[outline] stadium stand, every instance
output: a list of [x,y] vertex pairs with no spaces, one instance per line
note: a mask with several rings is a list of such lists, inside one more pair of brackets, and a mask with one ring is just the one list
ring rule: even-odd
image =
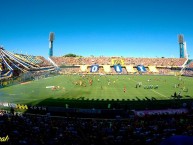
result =
[[40,66],[38,67],[43,67],[52,66],[52,64],[46,59],[42,56],[35,56],[31,55],[19,54],[15,54],[16,57],[22,59],[24,61],[29,62],[33,64]]
[[[48,145],[55,144],[68,145],[72,144],[79,145],[96,145],[101,144],[116,145],[120,144],[124,145],[128,144],[135,145],[141,144],[146,145],[167,145],[167,138],[174,136],[178,137],[177,135],[189,137],[189,136],[193,136],[193,123],[192,121],[193,115],[191,106],[183,107],[189,110],[188,113],[174,114],[165,113],[161,115],[158,113],[153,115],[137,116],[129,112],[132,110],[121,110],[121,116],[117,110],[124,108],[118,100],[111,110],[103,110],[104,112],[100,117],[95,114],[88,114],[84,112],[79,114],[75,111],[77,113],[70,112],[64,113],[64,116],[51,116],[50,112],[46,115],[42,115],[23,113],[0,111],[0,123],[1,127],[0,132],[1,138],[8,136],[9,138],[7,144],[13,145],[11,144],[25,145],[23,144],[34,145],[44,144]],[[164,75],[174,74],[175,72],[179,72],[186,59],[182,58],[134,58],[112,57],[53,57],[51,58],[61,69],[59,73],[64,74],[89,73],[92,65],[99,64],[99,69],[98,73],[111,74],[117,74],[112,63],[117,60],[117,64],[122,64],[122,74],[130,74],[137,73],[137,66],[140,65],[144,66],[150,74],[153,73]],[[54,69],[50,62],[41,56],[33,56],[20,54],[16,54],[16,56],[24,61],[32,63],[42,68],[45,68]],[[183,73],[186,75],[193,76],[193,62],[190,62]],[[43,69],[33,72],[33,76],[38,79],[47,74]],[[87,112],[92,112],[93,110],[88,109]],[[189,144],[193,143],[193,141],[189,140]],[[0,71],[2,71],[3,66],[1,66]],[[8,82],[2,82],[7,84]]]
[[[90,108],[86,110],[82,109],[84,113],[80,113],[75,109],[75,113],[70,109],[61,116],[51,116],[50,112],[46,115],[42,115],[23,113],[20,114],[11,112],[1,111],[0,114],[0,123],[1,127],[0,132],[1,137],[9,136],[8,144],[27,144],[35,145],[44,144],[48,145],[55,144],[67,145],[72,144],[79,145],[84,145],[106,144],[110,145],[127,144],[136,145],[140,144],[149,145],[164,145],[164,143],[168,137],[179,135],[184,136],[193,136],[193,125],[192,118],[193,116],[190,104],[188,105],[189,112],[180,114],[158,114],[141,116],[137,116],[124,108],[131,107],[136,102],[131,102],[126,106],[122,105],[120,100],[111,100],[115,103],[109,104],[108,103],[109,109],[103,109],[101,114],[93,114],[85,113],[86,111],[93,112]],[[156,73],[154,74],[168,75],[175,74],[181,70],[182,66],[187,60],[184,58],[136,58],[130,57],[126,58],[120,57],[100,57],[50,57],[61,69],[58,73],[66,74],[89,73],[93,65],[99,65],[99,71],[96,73],[105,74],[118,74],[113,65],[121,64],[122,70],[121,74],[131,74],[138,73],[137,66],[140,65],[147,69],[147,74]],[[55,70],[51,63],[42,56],[36,56],[20,54],[15,54],[15,56],[25,62],[31,63],[43,69],[28,73],[30,77],[37,80],[50,75],[46,70]],[[184,75],[193,76],[193,62],[189,62],[184,71]],[[3,86],[9,84],[12,80],[0,82]],[[155,104],[153,104],[149,101],[152,107],[160,107]],[[19,78],[26,78],[27,73]],[[2,74],[3,67],[1,64],[0,69]],[[93,100],[88,100],[87,105]],[[141,101],[140,107],[142,107],[143,102]],[[79,104],[75,101],[76,106]],[[27,106],[28,111],[31,109]],[[146,106],[148,106],[148,102],[146,102]],[[100,103],[99,99],[97,103]]]
[[122,70],[122,74],[127,74],[128,73],[125,67],[123,67]]
[[31,63],[38,64],[42,63],[42,60],[39,59],[35,56],[29,55],[19,54],[15,54],[15,56],[23,60]]
[[47,73],[52,73],[56,71],[56,68],[47,60],[42,56],[37,56],[21,54],[15,54],[8,51],[1,47],[0,50],[0,88],[3,87],[27,81],[32,80],[33,80],[36,78],[40,78],[50,75]]
[[193,68],[193,61],[191,61],[189,65],[189,68]]
[[[151,65],[158,66],[156,67],[163,66],[182,66],[186,59],[184,58],[120,58],[123,59],[126,65],[132,65],[130,64],[137,65],[142,64],[146,66]],[[95,63],[100,64],[111,64],[111,60],[116,58],[108,57],[100,57],[96,58],[88,57],[52,57],[52,60],[58,64],[58,66],[67,65],[80,65],[84,64],[91,65]],[[118,59],[120,59],[119,57]]]
[[188,60],[190,61],[188,62],[185,69],[184,70],[183,75],[189,76],[193,76],[193,61],[192,60]]
[[[84,145],[86,144],[91,145],[105,144],[112,145],[120,145],[118,144],[126,145],[130,144],[131,145],[170,145],[168,144],[177,145],[191,145],[193,142],[192,135],[193,137],[193,124],[192,119],[193,115],[191,112],[182,114],[162,114],[149,115],[142,117],[132,115],[128,115],[128,117],[123,119],[118,117],[114,119],[110,119],[100,118],[101,119],[93,118],[88,118],[51,116],[50,114],[44,115],[38,115],[22,113],[19,113],[12,111],[10,113],[6,111],[0,111],[0,122],[1,126],[0,133],[1,137],[7,137],[8,139],[5,143],[12,145],[13,144],[22,145],[26,144],[31,145],[50,145],[54,144],[63,145],[71,145],[69,144]],[[170,137],[175,137],[175,140],[171,140]]]
[[[142,65],[148,70],[147,73],[153,73],[166,74],[170,75],[176,73],[174,72],[178,71],[170,68],[181,68],[182,66],[186,61],[186,59],[184,58],[135,58],[111,57],[53,57],[51,58],[58,66],[63,67],[65,66],[65,70],[69,66],[70,66],[72,70],[73,68],[72,66],[79,66],[79,72],[84,72],[88,73],[89,71],[90,66],[97,64],[100,66],[99,72],[101,73],[105,73],[109,72],[111,74],[117,74],[117,73],[113,68],[113,62],[120,63],[121,63],[123,71],[122,70],[122,74],[135,73],[137,72],[136,68],[138,65]],[[110,66],[111,70],[110,71],[106,71],[108,70],[107,67]],[[75,68],[73,69],[77,69],[77,67],[73,67]]]

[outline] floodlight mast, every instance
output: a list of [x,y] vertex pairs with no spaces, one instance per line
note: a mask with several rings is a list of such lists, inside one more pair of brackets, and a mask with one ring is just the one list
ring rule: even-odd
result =
[[180,50],[180,58],[184,58],[185,57],[184,52],[184,36],[181,34],[178,35],[178,39]]
[[49,57],[52,57],[53,55],[53,45],[54,37],[54,33],[52,32],[50,32],[49,37]]

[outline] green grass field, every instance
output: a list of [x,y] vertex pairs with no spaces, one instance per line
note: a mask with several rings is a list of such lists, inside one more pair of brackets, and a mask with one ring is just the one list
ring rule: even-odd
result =
[[[168,76],[148,75],[105,75],[101,76],[97,75],[88,75],[84,77],[77,75],[60,75],[33,81],[21,84],[11,86],[0,89],[0,102],[7,102],[19,104],[38,105],[64,106],[64,101],[73,101],[96,100],[100,101],[101,100],[121,100],[133,101],[160,100],[169,100],[174,99],[170,96],[174,94],[175,91],[177,93],[181,92],[182,99],[193,99],[193,88],[192,90],[193,82],[193,78],[189,77]],[[136,84],[141,82],[142,86],[136,88]],[[153,85],[152,89],[145,89],[145,87],[151,86],[149,85]],[[58,89],[52,90],[51,86],[57,86]],[[157,85],[158,86],[157,90],[153,88]],[[90,86],[89,80],[93,80]],[[179,88],[174,85],[178,86],[179,83]],[[123,91],[125,87],[125,92]]]

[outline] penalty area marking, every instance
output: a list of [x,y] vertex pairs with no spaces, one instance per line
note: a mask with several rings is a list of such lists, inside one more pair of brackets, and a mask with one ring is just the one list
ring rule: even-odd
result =
[[154,90],[151,90],[154,92],[160,95],[161,96],[165,97],[165,98],[169,99],[170,98]]

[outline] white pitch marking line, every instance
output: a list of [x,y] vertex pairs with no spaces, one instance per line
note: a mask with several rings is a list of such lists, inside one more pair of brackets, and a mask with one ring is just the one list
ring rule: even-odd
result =
[[166,98],[170,98],[154,90],[151,90],[154,92],[160,95],[161,96],[165,97]]

